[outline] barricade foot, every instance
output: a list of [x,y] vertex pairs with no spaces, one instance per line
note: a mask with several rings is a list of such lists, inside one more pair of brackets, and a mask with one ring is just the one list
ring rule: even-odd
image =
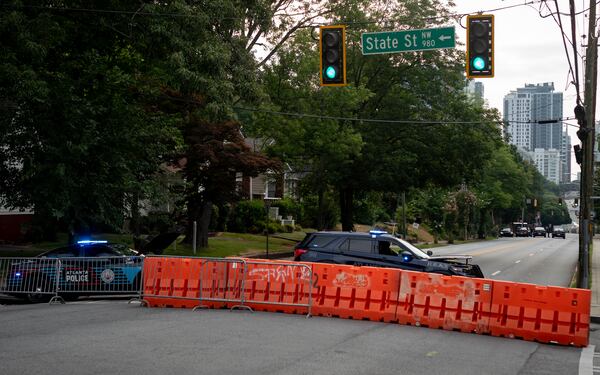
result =
[[231,311],[239,309],[245,309],[251,311],[249,312],[254,312],[252,308],[248,306],[244,305],[236,305],[232,307],[231,307],[230,311]]
[[133,298],[131,298],[128,302],[128,304],[131,304],[133,302],[137,302],[141,304],[142,306],[144,303],[144,302],[141,298],[137,297]]
[[50,299],[49,303],[50,305],[55,304],[65,304],[65,300],[60,296],[54,296]]
[[199,309],[207,309],[210,307],[206,305],[199,305],[197,306],[196,306],[191,310],[195,311]]

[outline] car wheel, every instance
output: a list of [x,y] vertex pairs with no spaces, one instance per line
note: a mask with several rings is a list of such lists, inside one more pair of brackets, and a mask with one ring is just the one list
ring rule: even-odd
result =
[[26,285],[34,285],[33,289],[35,292],[26,294],[26,296],[28,301],[32,303],[44,303],[50,301],[53,295],[47,293],[51,292],[50,281],[46,278],[41,278],[36,275],[32,275],[31,280],[32,278],[31,284],[26,283]]

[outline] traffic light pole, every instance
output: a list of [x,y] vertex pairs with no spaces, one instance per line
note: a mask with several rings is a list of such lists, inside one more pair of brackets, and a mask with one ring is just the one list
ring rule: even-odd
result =
[[577,283],[578,288],[589,288],[589,251],[592,237],[591,224],[591,217],[594,165],[595,121],[597,74],[597,45],[598,39],[596,33],[596,0],[590,0],[589,17],[589,28],[586,55],[584,100],[585,112],[585,119],[579,124],[581,128],[578,132],[578,136],[581,140],[583,148],[583,157],[581,167],[581,191],[580,214],[579,243],[579,271]]

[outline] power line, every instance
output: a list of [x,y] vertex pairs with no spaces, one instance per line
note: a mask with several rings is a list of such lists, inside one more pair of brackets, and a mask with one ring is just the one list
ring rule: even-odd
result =
[[[18,9],[35,9],[60,12],[63,11],[89,13],[118,14],[131,15],[166,17],[197,18],[203,18],[205,15],[175,13],[169,12],[152,12],[139,10],[133,11],[109,9],[80,8],[72,7],[59,7],[35,5],[23,5],[1,4],[0,7]],[[458,19],[471,14],[477,14],[493,12],[524,6],[529,6],[538,3],[542,3],[546,0],[532,0],[524,2],[497,8],[475,11],[467,13],[451,13],[442,16],[424,17],[419,20]],[[387,19],[369,21],[352,21],[350,20],[341,22],[347,25],[358,24],[372,24],[393,22],[393,20]],[[245,17],[223,17],[219,20],[245,20]]]
[[354,122],[375,123],[400,124],[463,124],[467,125],[472,124],[480,124],[485,123],[502,124],[504,121],[455,121],[433,120],[392,120],[380,119],[356,118],[333,116],[319,115],[303,113],[286,112],[270,110],[258,108],[251,108],[235,106],[232,108],[242,111],[266,113],[291,117],[310,118],[325,120],[350,121]]
[[[360,118],[356,118],[333,116],[311,114],[292,112],[286,112],[257,108],[253,108],[234,106],[233,108],[237,110],[251,112],[258,112],[291,117],[312,118],[322,120],[329,120],[346,121],[370,123],[404,124],[430,124],[467,125],[487,123],[490,124],[504,124],[508,121],[485,120],[481,121],[461,121],[439,120],[390,120],[382,119]],[[563,119],[558,119],[534,121],[524,121],[520,122],[516,121],[509,121],[509,123],[532,124],[537,124],[541,125],[557,123],[575,119],[568,117]]]

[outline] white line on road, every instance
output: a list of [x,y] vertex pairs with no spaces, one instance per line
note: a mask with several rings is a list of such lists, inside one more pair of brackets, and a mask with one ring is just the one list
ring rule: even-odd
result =
[[521,262],[521,261],[522,260],[518,260],[514,262],[517,264]]
[[502,271],[499,270],[497,271],[493,273],[492,272],[492,276],[494,276],[500,273]]
[[595,348],[594,344],[582,349],[579,364],[579,370],[578,375],[589,375],[593,374],[593,359]]

